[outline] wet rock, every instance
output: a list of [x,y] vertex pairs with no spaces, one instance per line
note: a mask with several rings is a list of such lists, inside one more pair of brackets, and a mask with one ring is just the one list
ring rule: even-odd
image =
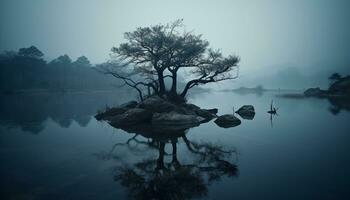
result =
[[108,121],[112,124],[118,126],[128,126],[143,123],[150,122],[152,118],[153,113],[149,111],[144,109],[138,108],[134,108],[127,110],[125,113],[111,117]]
[[138,103],[134,101],[123,104],[120,107],[112,108],[103,113],[96,115],[96,119],[100,120],[102,119],[108,121],[115,126],[122,127],[130,127],[130,125],[136,126],[137,125],[141,125],[146,122],[152,122],[152,126],[167,126],[190,127],[200,125],[198,124],[207,122],[216,117],[217,109],[203,109],[193,104],[177,104],[167,101],[167,100],[157,96],[153,96],[146,99],[142,102],[138,104]]
[[122,108],[116,107],[114,108],[112,108],[104,112],[100,113],[99,113],[94,117],[98,120],[108,120],[108,118],[110,118],[114,116],[122,114],[128,110],[126,108]]
[[201,109],[204,110],[216,115],[218,113],[218,109],[216,108],[212,108],[214,109]]
[[193,104],[183,104],[182,106],[186,109],[194,111],[197,110],[201,109],[201,108]]
[[155,113],[152,118],[152,124],[156,125],[167,126],[185,126],[187,125],[192,126],[196,126],[200,124],[202,122],[201,121],[205,120],[204,118],[196,116],[197,115],[190,115],[180,114],[176,112],[172,112],[168,113]]
[[172,111],[176,109],[176,106],[173,104],[157,96],[153,96],[151,97],[146,99],[138,106],[141,108],[148,110],[152,112],[157,112],[159,113],[168,112]]
[[133,108],[134,108],[139,104],[135,101],[130,101],[128,102],[123,104],[117,107],[111,108],[105,111],[106,112],[99,113],[94,117],[98,120],[107,120],[112,117],[118,115],[125,113],[128,109]]
[[123,104],[118,107],[125,108],[134,108],[139,104],[135,101],[130,101],[128,102]]
[[245,105],[243,106],[236,111],[237,115],[238,114],[244,119],[252,120],[253,119],[255,115],[255,111],[253,106],[251,105]]
[[216,114],[214,114],[211,112],[205,109],[198,109],[200,110],[196,110],[195,113],[197,115],[204,118],[206,122],[207,121],[211,121],[210,120],[217,117]]
[[230,114],[226,114],[226,115],[219,116],[214,122],[219,126],[225,128],[233,127],[237,126],[241,124],[241,120],[236,117],[235,116]]

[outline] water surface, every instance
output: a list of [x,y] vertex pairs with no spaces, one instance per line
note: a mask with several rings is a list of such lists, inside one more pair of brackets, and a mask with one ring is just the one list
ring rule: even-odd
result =
[[[127,144],[126,142],[135,135],[112,127],[106,123],[96,121],[93,117],[97,110],[102,110],[108,105],[117,105],[132,99],[130,95],[123,93],[94,92],[90,93],[44,94],[25,94],[6,96],[1,96],[0,105],[0,149],[1,199],[112,199],[141,198],[144,191],[134,187],[136,182],[143,187],[147,184],[156,184],[165,178],[172,183],[177,183],[177,187],[162,188],[162,192],[181,194],[183,198],[226,199],[347,199],[349,195],[349,184],[350,144],[350,113],[344,109],[339,112],[330,112],[334,106],[326,99],[298,99],[278,98],[274,92],[241,95],[230,92],[219,92],[201,93],[191,97],[189,101],[203,108],[219,108],[219,114],[230,114],[241,106],[247,104],[255,105],[256,114],[253,120],[242,120],[242,124],[233,128],[220,128],[212,121],[184,132],[178,136],[153,139],[138,135]],[[235,169],[225,170],[225,164],[216,162],[190,150],[183,136],[195,147],[201,146],[209,151],[214,147],[226,152],[232,149],[233,153],[221,155],[223,160],[229,162]],[[165,167],[172,170],[167,174],[156,174],[160,156]],[[271,118],[267,112],[273,98],[279,114]],[[176,158],[178,163],[174,165],[173,148],[176,143]],[[202,167],[209,163],[213,167],[209,168]],[[139,172],[138,176],[133,176],[131,172]],[[164,153],[160,147],[159,144],[164,145]]]

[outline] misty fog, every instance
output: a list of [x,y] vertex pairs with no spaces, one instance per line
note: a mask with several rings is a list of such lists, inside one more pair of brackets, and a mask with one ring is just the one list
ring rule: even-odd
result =
[[[319,85],[325,88],[328,84],[326,78],[330,73],[337,72],[345,74],[349,73],[349,59],[350,43],[348,38],[350,34],[350,28],[347,24],[350,17],[348,10],[350,5],[349,1],[314,0],[308,1],[299,0],[233,1],[224,0],[218,1],[184,1],[167,1],[153,0],[149,1],[121,0],[108,0],[104,1],[82,0],[71,1],[67,0],[55,1],[37,0],[33,1],[15,0],[2,0],[0,4],[0,51],[13,50],[34,45],[44,52],[46,60],[50,60],[64,54],[71,56],[73,60],[82,55],[88,57],[93,64],[101,63],[110,59],[109,55],[111,47],[117,45],[123,41],[123,33],[132,30],[137,27],[160,23],[165,23],[178,19],[184,19],[187,29],[202,35],[215,48],[221,48],[224,54],[235,54],[241,57],[240,68],[240,76],[237,82],[229,82],[213,87],[224,88],[232,88],[242,85],[252,86],[260,84],[270,88],[290,88],[299,89]],[[279,81],[289,72],[293,73],[288,79],[292,81],[297,80],[298,84]]]
[[350,199],[349,180],[350,120],[350,0],[0,0],[0,199],[60,200],[65,199],[103,200],[128,199],[132,200],[249,199],[287,200],[304,199]]

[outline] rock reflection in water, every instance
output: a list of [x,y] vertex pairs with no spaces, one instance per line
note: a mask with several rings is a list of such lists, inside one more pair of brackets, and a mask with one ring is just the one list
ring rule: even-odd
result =
[[336,115],[342,110],[346,111],[350,111],[350,97],[330,97],[332,98],[328,98],[329,103],[330,101],[331,107],[330,105],[329,110],[332,114]]
[[[158,158],[150,158],[134,163],[129,166],[122,164],[115,168],[114,180],[119,181],[119,183],[128,189],[128,197],[131,199],[188,199],[206,196],[208,192],[207,186],[214,181],[219,181],[223,176],[234,177],[238,176],[238,169],[236,164],[232,160],[237,157],[235,149],[227,150],[221,146],[208,143],[199,143],[189,140],[186,135],[188,131],[189,127],[157,127],[144,125],[143,127],[135,127],[124,130],[134,135],[124,143],[118,143],[114,145],[111,151],[104,156],[100,156],[100,158],[107,159],[117,159],[119,162],[118,156],[113,156],[117,149],[126,146],[131,150],[136,147],[131,148],[132,143],[139,144],[135,146],[144,145],[150,149],[156,149],[158,152]],[[187,158],[191,158],[189,163],[181,163],[178,158],[178,144],[181,139],[184,143],[186,148],[191,155],[186,154]],[[165,148],[167,144],[171,145],[172,153],[166,152]]]

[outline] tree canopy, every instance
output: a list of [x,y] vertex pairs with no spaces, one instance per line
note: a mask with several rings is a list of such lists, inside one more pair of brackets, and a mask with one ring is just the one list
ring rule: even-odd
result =
[[44,55],[38,48],[34,46],[31,46],[27,48],[20,48],[18,52],[18,55],[27,57],[40,58],[44,56]]
[[[163,24],[146,27],[139,27],[134,31],[125,33],[126,42],[112,48],[113,55],[118,62],[111,62],[106,65],[102,65],[103,72],[124,80],[126,84],[142,91],[141,87],[151,88],[152,92],[160,96],[166,96],[172,98],[180,97],[184,99],[189,89],[195,86],[237,78],[239,58],[233,55],[223,56],[220,50],[215,50],[209,47],[209,42],[203,39],[201,35],[197,35],[192,32],[185,31],[182,19],[177,21],[163,25]],[[190,72],[186,79],[188,81],[183,89],[179,92],[177,86],[178,75],[181,70]],[[172,83],[170,90],[165,87],[165,78],[170,78]]]
[[332,81],[336,81],[341,79],[342,78],[340,74],[338,73],[334,73],[330,76],[329,77],[328,79]]

